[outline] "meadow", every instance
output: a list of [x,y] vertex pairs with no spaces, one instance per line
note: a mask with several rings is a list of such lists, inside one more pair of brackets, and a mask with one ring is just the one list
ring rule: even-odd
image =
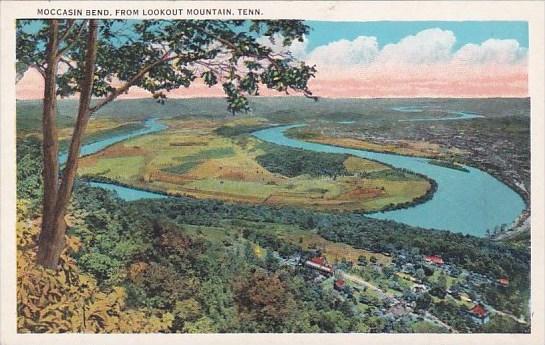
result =
[[[175,119],[162,120],[169,128],[162,132],[134,138],[112,146],[96,154],[82,158],[78,174],[87,178],[104,178],[131,186],[191,197],[273,205],[289,205],[320,209],[355,211],[377,211],[388,205],[409,202],[425,194],[430,188],[430,184],[426,179],[406,173],[391,179],[388,173],[392,168],[379,163],[346,155],[311,153],[263,143],[246,132],[238,134],[236,128],[254,128],[271,126],[265,118],[247,118],[231,120]],[[360,177],[369,173],[374,173],[373,177]]]

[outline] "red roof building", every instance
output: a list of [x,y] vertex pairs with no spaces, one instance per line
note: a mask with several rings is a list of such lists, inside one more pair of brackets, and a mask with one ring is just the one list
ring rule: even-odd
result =
[[470,309],[468,311],[469,316],[476,322],[482,324],[483,324],[489,321],[489,314],[485,307],[481,304],[479,303],[474,306]]
[[320,257],[314,257],[309,260],[305,261],[304,265],[313,269],[316,269],[327,274],[332,274],[334,271],[331,265],[328,264],[326,259],[322,256],[318,256]]
[[425,261],[429,263],[434,264],[438,266],[442,266],[444,263],[443,258],[442,260],[441,256],[435,255],[432,255],[428,256],[424,256]]
[[326,266],[327,265],[327,261],[324,256],[321,256],[317,257],[313,257],[310,261],[318,265]]
[[498,279],[497,282],[500,286],[505,287],[509,286],[509,279],[506,277],[502,277]]
[[338,290],[340,291],[344,289],[346,285],[344,280],[342,279],[337,279],[334,283],[334,289]]

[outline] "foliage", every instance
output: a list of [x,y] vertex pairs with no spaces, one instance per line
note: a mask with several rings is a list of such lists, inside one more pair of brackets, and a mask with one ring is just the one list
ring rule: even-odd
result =
[[40,147],[40,141],[34,137],[29,137],[22,140],[17,147],[16,155],[17,165],[17,198],[20,199],[30,200],[32,204],[31,208],[34,210],[38,206],[42,193],[42,184],[41,173],[42,167],[41,160],[36,158],[41,156]]
[[482,326],[481,331],[488,333],[530,333],[529,324],[523,325],[508,317],[504,317],[499,315],[494,315],[489,322]]
[[319,176],[336,176],[349,175],[343,163],[348,157],[348,155],[315,152],[306,150],[280,147],[274,146],[263,155],[256,157],[257,162],[271,172],[279,173],[285,176],[292,177],[298,176],[303,174],[307,174],[314,177]]
[[240,124],[235,126],[229,125],[228,127],[227,125],[219,127],[215,130],[216,134],[226,137],[235,137],[243,134],[247,134],[264,128],[264,124],[241,125]]
[[[34,266],[36,227],[20,201],[18,229],[18,311],[20,332],[123,332],[140,331],[179,332],[369,332],[410,331],[410,325],[395,325],[386,318],[374,315],[372,311],[357,315],[351,302],[342,302],[333,292],[314,282],[315,275],[299,267],[286,267],[276,260],[272,251],[287,256],[301,253],[301,248],[273,232],[258,231],[261,224],[287,224],[303,231],[316,231],[329,239],[380,252],[407,249],[410,253],[424,254],[440,252],[445,260],[464,267],[480,268],[487,274],[504,271],[510,278],[510,287],[521,292],[517,295],[510,290],[484,291],[484,297],[492,302],[511,296],[508,303],[519,306],[527,303],[528,258],[524,251],[487,240],[439,231],[431,231],[366,217],[360,214],[323,213],[297,208],[275,208],[262,205],[239,205],[210,200],[198,200],[186,198],[124,202],[110,192],[80,183],[76,187],[69,215],[70,234],[67,238],[68,248],[62,257],[62,270],[57,273]],[[469,321],[460,316],[458,306],[446,303],[434,303],[426,293],[416,304],[422,309],[427,309],[459,330],[464,330]],[[20,143],[22,150],[38,153],[34,160],[39,162],[39,151],[23,147],[32,143]],[[104,308],[113,310],[105,320]],[[218,239],[214,239],[213,232],[224,234]],[[256,255],[256,247],[267,254]],[[500,323],[506,327],[520,326]],[[48,322],[40,321],[43,315]]]
[[278,275],[269,275],[265,272],[259,270],[254,272],[244,279],[238,281],[234,283],[235,297],[243,323],[251,321],[256,324],[252,327],[257,327],[256,331],[264,331],[273,332],[281,330],[280,325],[282,325],[290,315],[295,306],[295,302],[293,296],[287,292],[286,284],[282,281]]
[[[163,103],[166,96],[163,92],[182,87],[188,87],[198,78],[211,87],[220,83],[226,95],[229,111],[233,113],[250,110],[246,95],[259,95],[261,85],[285,93],[294,90],[311,98],[312,93],[306,85],[316,72],[315,68],[297,60],[287,51],[279,52],[273,50],[269,44],[262,43],[261,39],[273,41],[285,49],[294,41],[302,41],[305,34],[309,33],[309,27],[296,20],[278,20],[274,21],[260,20],[247,21],[241,20],[147,20],[139,21],[113,20],[100,20],[94,83],[92,91],[94,96],[107,98],[91,107],[91,113],[108,102],[108,97],[115,97],[119,94],[112,82],[114,77],[124,85],[140,87],[150,92],[157,101]],[[65,70],[57,78],[57,94],[66,97],[80,91],[86,47],[85,38],[89,29],[88,20],[69,20],[59,20],[60,44],[60,62]],[[20,70],[26,66],[43,72],[46,58],[45,49],[49,34],[47,20],[17,20],[17,60]]]
[[80,249],[81,241],[74,237],[66,237],[67,247],[60,260],[61,269],[57,271],[49,270],[35,264],[37,232],[37,224],[28,224],[28,217],[26,206],[20,202],[18,206],[17,241],[17,331],[24,333],[30,332],[35,333],[93,332],[116,333],[143,332],[159,332],[168,330],[174,317],[169,313],[144,308],[136,309],[126,309],[126,291],[121,287],[99,288],[95,279],[91,275],[80,272],[76,262],[68,255]]

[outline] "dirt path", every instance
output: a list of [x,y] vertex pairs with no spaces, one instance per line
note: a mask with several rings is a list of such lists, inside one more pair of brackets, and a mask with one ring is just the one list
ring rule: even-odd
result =
[[391,298],[395,300],[397,302],[399,302],[396,297],[392,294],[388,294],[378,287],[366,281],[361,278],[354,275],[351,275],[344,272],[341,272],[341,276],[345,279],[353,282],[357,284],[363,285],[369,288],[378,293],[381,297],[382,298]]
[[[359,277],[341,271],[340,273],[342,278],[360,285],[366,286],[367,287],[378,293],[381,298],[389,298],[393,300],[397,303],[402,302],[392,294],[384,291],[383,290],[367,281],[366,281]],[[434,315],[427,311],[426,311],[424,315],[420,315],[412,312],[410,314],[417,317],[419,316],[423,317],[429,321],[440,325],[444,327],[448,330],[453,333],[458,333],[458,331],[444,322]]]
[[515,316],[509,313],[504,312],[496,309],[489,305],[485,305],[485,307],[491,311],[493,313],[495,313],[503,316],[508,317],[521,324],[528,324],[526,323],[528,322],[523,319],[518,318]]

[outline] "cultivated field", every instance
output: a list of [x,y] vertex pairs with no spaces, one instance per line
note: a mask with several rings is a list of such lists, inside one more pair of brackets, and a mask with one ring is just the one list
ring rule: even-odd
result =
[[[409,174],[394,178],[379,172],[386,172],[391,169],[384,165],[359,158],[347,156],[343,163],[345,173],[338,175],[320,175],[304,173],[290,176],[272,172],[257,162],[258,157],[272,151],[291,150],[262,142],[245,132],[237,133],[242,128],[257,128],[269,125],[267,120],[259,118],[242,118],[236,120],[176,119],[162,120],[169,128],[162,132],[135,138],[118,144],[96,154],[82,159],[79,170],[80,176],[102,177],[133,186],[199,198],[214,199],[236,202],[299,206],[318,209],[377,211],[390,204],[409,202],[427,192],[431,185],[426,180]],[[375,177],[365,178],[359,176],[373,171]],[[316,156],[317,161],[316,165],[320,165],[320,157]],[[284,152],[293,156],[298,153]],[[330,154],[323,159],[331,159]]]

